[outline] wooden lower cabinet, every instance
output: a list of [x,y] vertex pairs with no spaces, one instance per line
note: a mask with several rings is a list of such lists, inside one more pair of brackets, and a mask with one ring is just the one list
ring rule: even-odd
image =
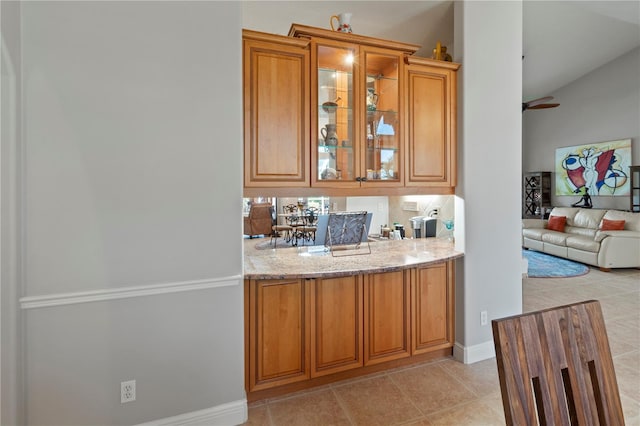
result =
[[311,303],[311,331],[312,335],[311,346],[311,377],[318,377],[363,366],[362,336],[363,326],[363,296],[362,275],[352,276],[315,280]]
[[411,323],[412,333],[411,350],[412,354],[418,354],[428,352],[435,349],[445,347],[452,347],[454,343],[454,297],[453,262],[448,262],[411,270],[411,294],[412,308]]
[[253,395],[267,395],[264,391],[275,391],[271,395],[301,389],[347,377],[355,376],[412,362],[412,356],[419,360],[434,354],[450,355],[454,342],[454,283],[453,260],[428,266],[390,272],[329,278],[265,280],[245,280],[245,328],[246,388],[250,401]]
[[248,312],[245,312],[245,321],[248,321],[248,353],[247,390],[250,392],[309,379],[310,375],[309,344],[310,334],[309,307],[311,282],[303,279],[292,279],[290,280],[250,280],[248,287]]
[[409,270],[365,275],[365,365],[369,365],[410,356],[409,340],[410,324],[410,301]]

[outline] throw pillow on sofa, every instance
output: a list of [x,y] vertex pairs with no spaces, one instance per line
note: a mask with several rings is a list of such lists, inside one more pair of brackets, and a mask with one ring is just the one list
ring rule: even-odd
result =
[[611,220],[605,219],[603,218],[601,226],[601,230],[605,231],[606,230],[624,230],[625,220]]
[[565,225],[567,220],[566,216],[550,216],[548,220],[547,227],[547,229],[556,231],[560,232],[564,232]]

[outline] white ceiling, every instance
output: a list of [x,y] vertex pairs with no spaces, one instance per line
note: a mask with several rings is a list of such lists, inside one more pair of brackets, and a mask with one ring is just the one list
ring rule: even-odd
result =
[[[524,0],[523,8],[523,100],[531,100],[548,94],[640,45],[640,1],[538,1]],[[243,28],[279,34],[287,34],[291,23],[329,28],[330,15],[350,11],[353,15],[351,23],[355,33],[416,44],[423,46],[416,54],[428,57],[438,40],[453,50],[453,1],[243,1]]]

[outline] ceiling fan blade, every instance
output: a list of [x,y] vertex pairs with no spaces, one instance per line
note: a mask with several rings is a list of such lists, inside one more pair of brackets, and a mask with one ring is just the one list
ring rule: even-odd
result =
[[541,104],[530,106],[529,106],[525,109],[541,109],[554,108],[560,105],[559,103],[553,103],[551,104]]
[[538,104],[549,101],[555,99],[551,96],[548,96],[536,99],[535,99],[524,103],[530,106]]

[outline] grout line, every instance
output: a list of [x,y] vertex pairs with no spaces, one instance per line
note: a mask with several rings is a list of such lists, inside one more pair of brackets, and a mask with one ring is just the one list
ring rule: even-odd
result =
[[389,374],[389,379],[392,383],[399,391],[416,409],[421,415],[421,417],[410,420],[412,422],[422,419],[426,419],[426,415],[414,402],[410,395],[407,394],[402,388],[394,379],[391,374],[390,376]]
[[355,426],[357,424],[352,417],[351,413],[346,404],[333,387],[330,390],[336,399],[338,404],[345,414],[346,417],[350,424]]
[[269,426],[277,426],[273,420],[270,407],[270,403],[267,403],[266,406],[267,416],[267,420],[269,424]]
[[[459,378],[451,372],[449,372],[447,368],[440,367],[446,374],[453,378],[453,379],[459,383],[473,395],[477,398],[481,397],[461,379]],[[497,375],[497,371],[496,369],[496,373]]]

